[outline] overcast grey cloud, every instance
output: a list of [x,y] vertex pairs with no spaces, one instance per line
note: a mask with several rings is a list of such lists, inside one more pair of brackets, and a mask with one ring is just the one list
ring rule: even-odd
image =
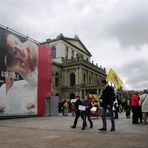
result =
[[[106,27],[110,29],[109,31],[107,28],[108,32],[107,31],[108,35],[110,32],[110,36],[113,36],[118,38],[118,40],[122,46],[137,46],[142,45],[146,43],[147,45],[148,33],[148,28],[147,30],[148,24],[148,5],[147,1],[141,0],[143,1],[134,1],[131,3],[130,4],[123,2],[118,3],[117,8],[116,10],[115,8],[116,14],[111,23],[110,21],[108,26]],[[121,5],[122,7],[119,6]]]
[[62,32],[65,36],[72,37],[77,34],[81,40],[92,54],[92,60],[102,66],[106,68],[107,72],[108,72],[110,68],[113,68],[124,82],[123,89],[148,89],[148,81],[147,77],[148,73],[148,30],[148,4],[147,0],[132,0],[128,1],[118,0],[84,0],[86,1],[78,0],[46,0],[42,1],[38,0],[2,0],[0,7],[0,23],[24,34],[32,38],[41,42],[45,41],[48,38],[54,38]]

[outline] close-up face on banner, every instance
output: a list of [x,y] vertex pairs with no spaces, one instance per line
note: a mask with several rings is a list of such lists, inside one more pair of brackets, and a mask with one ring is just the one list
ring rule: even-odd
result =
[[[42,114],[44,111],[44,103],[39,103],[45,101],[40,98],[38,101],[38,96],[43,95],[44,98],[46,94],[43,94],[38,87],[38,82],[42,83],[42,80],[39,80],[38,74],[40,70],[37,64],[41,61],[38,59],[43,59],[43,57],[39,58],[39,48],[45,48],[40,45],[32,41],[31,41],[24,37],[2,28],[0,28],[0,95],[0,115],[30,115],[35,114],[33,115]],[[41,79],[42,78],[44,77],[44,74],[39,73]],[[39,107],[38,104],[43,104]],[[46,62],[50,62],[48,60],[48,58]],[[39,67],[42,67],[41,63]],[[40,107],[41,109],[37,108]],[[40,112],[38,111],[43,110]]]

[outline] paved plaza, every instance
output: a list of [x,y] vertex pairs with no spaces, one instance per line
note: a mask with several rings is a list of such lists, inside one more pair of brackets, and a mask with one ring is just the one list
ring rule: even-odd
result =
[[62,116],[60,113],[59,116],[34,117],[30,118],[24,118],[12,119],[0,120],[0,148],[148,148],[148,125],[138,124],[132,125],[130,117],[128,120],[125,116],[125,112],[121,114],[119,114],[119,119],[115,119],[116,125],[116,132],[110,132],[110,121],[111,120],[107,119],[108,126],[108,130],[104,132],[97,130],[102,126],[101,118],[93,118],[94,127],[91,130],[89,127],[89,122],[86,130],[81,130],[82,122],[80,118],[76,129],[69,128],[73,124],[74,118],[70,113],[69,116]]

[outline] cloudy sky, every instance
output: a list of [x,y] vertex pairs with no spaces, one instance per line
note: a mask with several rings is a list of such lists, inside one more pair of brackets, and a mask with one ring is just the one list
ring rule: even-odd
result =
[[48,38],[54,38],[61,33],[65,36],[70,37],[74,37],[74,35],[78,35],[80,39],[91,53],[92,55],[92,60],[99,65],[106,68],[108,74],[109,69],[113,68],[114,70],[124,82],[123,89],[135,89],[137,90],[148,89],[148,0],[130,0],[126,1],[120,0],[43,0],[45,1],[37,0],[2,0],[0,6],[0,24],[4,25],[8,27],[24,34],[40,42],[44,41]]

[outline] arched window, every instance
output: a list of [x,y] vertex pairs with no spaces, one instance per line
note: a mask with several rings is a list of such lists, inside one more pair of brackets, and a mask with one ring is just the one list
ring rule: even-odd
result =
[[75,73],[70,73],[70,86],[75,86]]
[[51,50],[52,48],[52,58],[56,58],[56,47],[54,46],[52,46]]

